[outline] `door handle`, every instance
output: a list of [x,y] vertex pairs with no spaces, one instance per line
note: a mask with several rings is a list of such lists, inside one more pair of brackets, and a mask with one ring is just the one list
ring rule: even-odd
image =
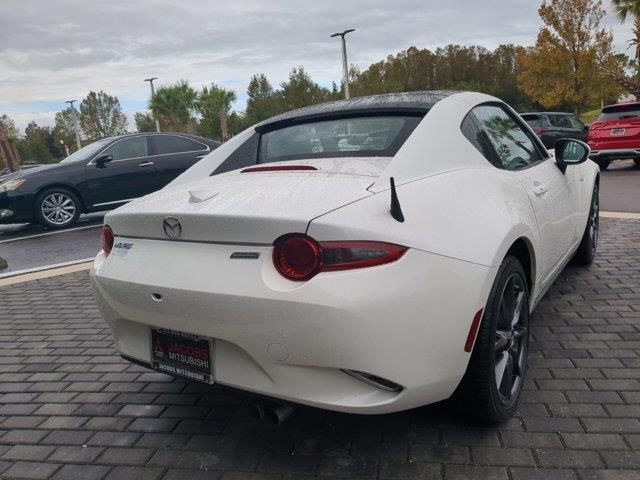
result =
[[148,161],[146,162],[144,162],[137,165],[140,167],[144,167],[153,166],[154,164],[154,162]]
[[537,196],[541,196],[547,193],[548,191],[548,187],[545,185],[538,185],[533,189],[533,193]]

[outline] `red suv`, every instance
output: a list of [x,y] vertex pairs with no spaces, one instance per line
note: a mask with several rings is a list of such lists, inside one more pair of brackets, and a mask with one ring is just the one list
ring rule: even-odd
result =
[[591,148],[590,158],[599,165],[602,170],[608,167],[612,160],[619,159],[633,159],[640,167],[640,102],[631,102],[607,106],[603,109],[601,114],[595,122],[589,127],[588,143]]

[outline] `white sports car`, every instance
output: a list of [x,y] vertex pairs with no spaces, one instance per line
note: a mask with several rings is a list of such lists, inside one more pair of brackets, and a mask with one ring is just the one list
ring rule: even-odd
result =
[[599,168],[588,159],[588,146],[576,140],[559,140],[554,152],[548,152],[526,123],[506,104],[485,94],[441,91],[390,94],[322,104],[279,115],[252,127],[221,146],[162,190],[113,211],[105,217],[103,248],[96,258],[91,278],[98,304],[115,337],[116,347],[125,358],[167,373],[209,383],[215,382],[282,399],[339,411],[376,414],[412,408],[456,396],[467,399],[465,409],[486,420],[502,421],[514,411],[525,376],[530,313],[569,260],[590,264],[597,247]]

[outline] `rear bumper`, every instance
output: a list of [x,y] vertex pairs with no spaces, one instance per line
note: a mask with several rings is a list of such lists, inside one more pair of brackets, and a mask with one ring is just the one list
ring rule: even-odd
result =
[[[287,400],[340,411],[375,414],[402,410],[446,399],[452,394],[465,372],[469,357],[464,351],[464,345],[473,316],[485,303],[497,269],[412,250],[394,264],[346,272],[326,272],[305,283],[291,283],[278,275],[271,263],[271,247],[249,247],[261,254],[258,260],[229,260],[230,254],[242,248],[237,246],[122,239],[134,244],[123,257],[114,252],[106,261],[102,253],[97,256],[92,274],[92,283],[98,304],[114,335],[117,349],[124,355],[148,364],[151,360],[149,330],[151,326],[183,331],[214,339],[213,378],[219,383]],[[404,387],[400,392],[385,391],[355,378],[342,370],[363,372],[389,380]],[[162,295],[163,302],[152,299],[153,292]]]
[[640,158],[640,148],[636,149],[626,149],[604,150],[592,149],[590,155],[590,159],[595,160],[604,160],[627,159],[636,159]]

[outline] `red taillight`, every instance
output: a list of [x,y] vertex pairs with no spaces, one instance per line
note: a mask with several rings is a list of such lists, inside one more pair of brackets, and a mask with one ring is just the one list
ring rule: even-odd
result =
[[112,230],[107,224],[103,228],[101,238],[101,247],[107,257],[110,254],[114,244],[114,235]]
[[301,234],[281,237],[274,243],[273,259],[276,269],[285,277],[292,280],[300,281],[309,279],[318,273],[321,267],[321,247],[313,238]]
[[279,238],[274,244],[273,259],[276,269],[286,278],[296,281],[308,280],[322,271],[335,271],[370,267],[385,264],[398,260],[409,249],[405,247],[389,243],[369,241],[338,241],[318,242],[305,234],[290,234]]
[[277,165],[275,166],[271,166],[251,167],[243,169],[240,173],[268,172],[281,171],[315,171],[319,170],[316,167],[308,165]]

